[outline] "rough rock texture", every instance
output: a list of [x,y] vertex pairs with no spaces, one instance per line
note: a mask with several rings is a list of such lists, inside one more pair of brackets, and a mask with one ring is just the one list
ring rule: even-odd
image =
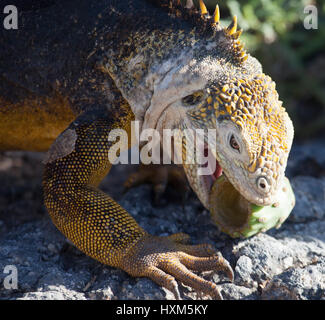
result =
[[[235,271],[235,283],[228,283],[222,274],[206,273],[205,277],[214,281],[218,284],[225,299],[325,299],[325,142],[311,142],[303,145],[295,145],[291,154],[287,172],[296,195],[296,206],[289,218],[279,230],[275,229],[248,239],[234,240],[219,231],[210,220],[209,214],[201,205],[193,193],[183,206],[180,196],[172,189],[167,192],[166,197],[168,204],[164,207],[153,208],[151,200],[151,190],[149,186],[141,186],[122,195],[122,182],[134,168],[129,166],[116,166],[102,185],[102,189],[111,194],[122,203],[145,229],[156,235],[165,235],[177,232],[185,232],[191,235],[193,243],[209,242],[218,248],[230,262]],[[69,244],[52,223],[42,203],[41,176],[43,154],[6,152],[0,155],[0,299],[173,299],[172,293],[160,288],[148,279],[133,279],[122,271],[102,265],[86,256]],[[5,277],[9,275],[2,272],[7,264],[17,266],[18,276],[18,288],[9,290],[4,287]],[[188,288],[180,285],[183,299],[205,299],[209,298],[192,291]]]

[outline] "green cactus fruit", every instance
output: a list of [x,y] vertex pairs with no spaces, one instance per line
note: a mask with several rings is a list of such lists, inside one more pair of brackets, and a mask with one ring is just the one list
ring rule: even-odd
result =
[[264,232],[274,227],[279,228],[283,222],[287,219],[295,204],[295,197],[289,181],[286,176],[277,196],[277,202],[272,205],[266,206],[258,206],[250,203],[244,198],[240,194],[224,176],[220,176],[213,184],[210,194],[210,210],[212,219],[217,226],[224,232],[234,238],[241,237],[250,237],[260,232]]

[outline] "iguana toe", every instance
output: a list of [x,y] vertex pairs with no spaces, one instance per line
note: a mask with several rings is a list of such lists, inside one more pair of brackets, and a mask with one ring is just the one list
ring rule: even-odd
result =
[[[180,232],[182,233],[171,234],[173,235],[168,236],[168,238],[172,241],[182,244],[186,244],[189,243],[190,239],[190,236],[188,234],[184,233]],[[194,246],[190,246],[188,247],[192,247]]]
[[176,300],[180,300],[180,295],[177,282],[174,277],[166,273],[160,269],[154,266],[148,267],[146,275],[146,276],[161,286],[164,287],[173,293]]
[[193,272],[211,271],[216,270],[225,271],[231,280],[233,279],[233,272],[228,262],[209,245],[194,245],[194,246],[183,244],[184,242],[190,240],[188,236],[182,233],[180,233],[166,237],[160,237],[152,236],[147,234],[142,238],[131,248],[124,255],[118,266],[133,276],[148,277],[160,285],[174,293],[176,299],[180,298],[176,281],[177,280],[197,291],[207,294],[216,299],[223,299],[219,291],[217,285],[212,282],[208,281],[197,275]]
[[192,272],[183,264],[179,261],[170,261],[161,267],[163,270],[173,275],[177,279],[184,284],[192,288],[196,291],[202,292],[210,296],[215,299],[222,300],[222,296],[216,284],[206,280]]
[[207,257],[218,254],[217,253],[217,252],[213,246],[209,244],[188,245],[187,245],[183,243],[183,246],[180,246],[179,249],[184,252],[188,254],[200,257]]

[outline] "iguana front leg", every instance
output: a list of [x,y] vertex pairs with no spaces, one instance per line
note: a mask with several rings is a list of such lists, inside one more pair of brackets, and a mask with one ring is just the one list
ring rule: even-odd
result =
[[150,235],[138,225],[128,212],[106,194],[99,190],[97,186],[112,166],[108,159],[108,153],[113,143],[108,141],[109,132],[115,128],[122,128],[130,134],[130,123],[133,118],[132,113],[126,104],[112,111],[103,110],[87,112],[79,117],[70,126],[57,140],[51,148],[45,167],[44,179],[43,183],[45,203],[52,220],[59,230],[81,250],[88,255],[105,264],[123,269],[133,276],[148,277],[171,291],[179,298],[178,291],[175,278],[199,291],[203,292],[217,298],[222,298],[216,285],[192,273],[189,269],[196,271],[213,270],[225,270],[232,278],[232,270],[228,263],[208,245],[189,246],[183,243],[188,237],[181,234],[168,237],[159,237]]

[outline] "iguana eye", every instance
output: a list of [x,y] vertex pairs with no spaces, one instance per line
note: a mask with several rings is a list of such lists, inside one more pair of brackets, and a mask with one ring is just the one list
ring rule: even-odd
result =
[[182,99],[183,104],[188,105],[186,106],[191,106],[197,104],[199,102],[203,99],[203,91],[198,91],[194,93],[183,98]]
[[230,139],[230,146],[234,149],[239,151],[240,153],[240,147],[236,140],[234,136],[232,135]]

